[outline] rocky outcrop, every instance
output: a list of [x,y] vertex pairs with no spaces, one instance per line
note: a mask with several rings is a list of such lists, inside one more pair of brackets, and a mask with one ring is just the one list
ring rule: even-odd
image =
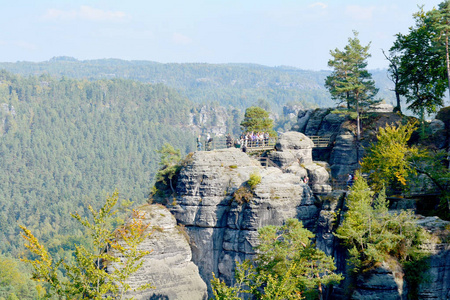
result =
[[330,164],[331,174],[333,179],[339,181],[344,181],[348,174],[353,172],[359,168],[358,160],[364,156],[364,147],[368,147],[374,141],[377,129],[387,123],[392,124],[401,120],[401,116],[391,112],[384,112],[389,109],[389,105],[385,106],[380,106],[378,111],[372,113],[371,121],[370,125],[363,125],[361,138],[358,143],[356,139],[356,121],[351,118],[349,114],[344,111],[325,109],[299,111],[297,124],[292,127],[293,130],[303,133],[308,136],[319,136],[329,138],[329,148],[313,148],[313,158],[316,160],[325,160]]
[[420,287],[418,295],[420,299],[450,299],[450,244],[446,243],[447,244],[429,244],[428,249],[431,255],[428,261],[429,265],[429,269],[424,276],[426,280]]
[[314,193],[322,195],[331,192],[331,187],[329,184],[329,166],[327,163],[313,162],[312,155],[312,151],[314,144],[306,135],[298,132],[291,131],[285,133],[280,136],[275,147],[276,151],[270,153],[269,158],[281,168],[284,172],[296,174],[300,179],[306,176],[309,178],[309,182],[308,182]]
[[210,133],[214,136],[224,136],[227,132],[227,122],[231,115],[224,106],[211,107],[204,105],[198,111],[194,111],[189,114],[189,121],[188,125],[193,131],[198,132]]
[[[192,255],[186,234],[183,229],[178,226],[174,217],[169,210],[161,205],[143,205],[138,210],[139,214],[142,214],[144,224],[149,224],[148,230],[151,230],[151,235],[139,246],[139,250],[146,250],[152,252],[145,257],[143,265],[136,273],[132,274],[128,281],[132,289],[136,288],[144,284],[151,283],[155,288],[137,292],[128,292],[125,297],[134,297],[134,299],[180,299],[191,300],[198,299],[200,300],[207,299],[207,287],[205,283],[199,275],[198,268],[192,261]],[[107,270],[113,270],[116,264],[112,263]]]
[[354,292],[351,296],[351,299],[358,300],[374,300],[378,299],[393,300],[404,300],[408,299],[405,289],[404,273],[402,268],[398,262],[394,261],[390,261],[389,263],[383,262],[382,264],[363,274],[358,275]]
[[[319,212],[312,192],[308,185],[300,182],[299,177],[292,173],[283,173],[282,169],[271,167],[265,168],[258,162],[239,150],[233,148],[206,152],[195,152],[190,163],[181,170],[178,181],[176,203],[172,203],[169,207],[179,223],[184,225],[191,239],[193,261],[198,265],[203,280],[209,283],[213,272],[220,278],[229,283],[233,281],[235,261],[241,261],[254,255],[253,247],[256,245],[258,228],[267,225],[281,225],[288,218],[295,217],[302,221],[307,228],[313,229]],[[244,186],[250,175],[256,172],[261,176],[261,181],[252,192],[252,199],[242,205],[233,200],[233,193],[240,187]]]

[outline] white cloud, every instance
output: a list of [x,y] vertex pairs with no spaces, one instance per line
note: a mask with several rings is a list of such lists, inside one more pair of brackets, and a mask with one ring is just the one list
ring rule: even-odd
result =
[[323,9],[325,9],[329,6],[326,4],[321,2],[317,2],[309,5],[310,8],[319,7]]
[[186,36],[179,33],[174,33],[172,36],[172,41],[176,44],[183,45],[187,45],[192,43],[192,39]]
[[118,11],[106,11],[98,9],[93,8],[88,6],[81,6],[79,13],[79,14],[82,19],[86,19],[94,21],[103,21],[118,20],[122,20],[126,18],[126,14],[124,12]]
[[367,21],[372,20],[373,16],[373,12],[376,10],[376,6],[365,7],[357,5],[350,5],[346,7],[346,14],[352,18],[352,19],[359,20],[365,20]]
[[69,21],[77,19],[83,20],[96,21],[120,21],[125,19],[129,16],[125,13],[120,11],[111,11],[103,10],[95,8],[88,6],[82,6],[76,10],[66,10],[52,9],[48,9],[46,13],[43,17],[44,20]]

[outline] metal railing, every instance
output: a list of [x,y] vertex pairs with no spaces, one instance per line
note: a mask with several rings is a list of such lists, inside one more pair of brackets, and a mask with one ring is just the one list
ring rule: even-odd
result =
[[263,167],[274,167],[278,168],[279,166],[277,165],[271,160],[267,157],[256,157],[256,159],[260,162]]
[[331,141],[331,136],[308,136],[308,138],[309,138],[313,141],[315,149],[316,148],[327,148],[331,146],[330,139]]
[[236,144],[236,140],[232,140],[231,147],[228,147],[226,141],[226,137],[214,137],[211,142],[206,141],[202,141],[201,149],[200,150],[197,144],[197,150],[208,151],[218,149],[224,149],[233,147],[243,149],[244,145],[247,152],[251,152],[269,150],[274,149],[275,145],[277,141],[277,138],[272,138],[260,140],[249,141],[245,141],[237,143]]
[[[259,151],[275,149],[274,148],[278,138],[272,137],[268,139],[240,141],[242,142],[236,145],[235,138],[232,142],[231,147],[241,148],[242,149],[245,144],[247,152],[252,152]],[[206,140],[202,141],[201,149],[199,149],[197,144],[196,150],[209,151],[211,150],[228,148],[225,135],[220,137],[213,137],[212,142],[208,143]],[[308,136],[313,142],[315,148],[327,148],[331,146],[330,139],[331,141],[331,136]]]

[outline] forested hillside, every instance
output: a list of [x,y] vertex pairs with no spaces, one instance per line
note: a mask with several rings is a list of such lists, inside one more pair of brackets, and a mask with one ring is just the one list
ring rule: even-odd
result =
[[118,189],[122,198],[127,198],[140,204],[145,201],[159,161],[159,155],[156,151],[167,141],[185,153],[191,150],[193,136],[183,128],[187,121],[191,103],[175,91],[160,84],[152,85],[121,79],[90,81],[64,78],[56,79],[47,75],[24,77],[0,71],[0,253],[16,254],[21,244],[18,224],[25,224],[43,241],[50,242],[56,247],[65,241],[69,244],[68,237],[63,238],[59,235],[77,235],[77,230],[68,214],[77,211],[83,215],[89,203],[96,206],[103,202],[106,194]]
[[[255,103],[258,98],[266,99],[271,105],[272,110],[280,112],[283,104],[295,102],[306,107],[330,107],[336,104],[331,98],[324,86],[325,79],[331,71],[309,71],[291,67],[270,67],[252,64],[211,64],[189,63],[177,64],[173,63],[165,64],[147,61],[128,61],[115,59],[87,60],[82,61],[69,57],[57,57],[47,61],[36,63],[28,62],[0,63],[0,67],[15,73],[25,75],[47,73],[56,76],[65,76],[78,79],[85,78],[89,80],[119,78],[123,78],[152,83],[161,83],[174,88],[194,102],[199,103],[208,103],[213,102],[226,107],[233,106],[244,110]],[[386,70],[371,71],[377,86],[380,90],[379,97],[385,99],[390,103],[394,98],[393,92],[389,91],[391,83],[386,76]],[[324,65],[324,69],[328,66]]]

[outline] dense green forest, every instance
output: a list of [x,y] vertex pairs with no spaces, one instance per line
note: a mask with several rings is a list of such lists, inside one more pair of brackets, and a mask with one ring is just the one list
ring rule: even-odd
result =
[[[325,79],[332,71],[311,71],[290,67],[270,67],[252,64],[215,64],[185,63],[181,64],[171,63],[165,64],[148,61],[129,61],[114,59],[88,60],[79,60],[69,57],[55,57],[48,61],[35,63],[31,62],[0,63],[0,67],[16,74],[29,75],[39,75],[45,73],[59,77],[64,76],[72,78],[93,80],[117,78],[124,78],[149,83],[160,83],[176,89],[195,103],[214,103],[227,107],[232,106],[242,110],[254,104],[257,99],[266,99],[270,104],[273,111],[280,112],[283,105],[287,103],[298,103],[306,107],[329,107],[335,105],[324,85]],[[394,102],[394,94],[390,91],[392,84],[386,76],[386,70],[371,70],[373,77],[380,91],[378,97],[384,99],[389,103]]]
[[55,79],[47,75],[23,77],[0,71],[0,170],[0,252],[15,255],[23,249],[19,234],[18,224],[26,225],[39,239],[54,246],[56,250],[72,244],[79,232],[70,216],[70,212],[86,213],[88,204],[99,205],[108,193],[118,189],[121,197],[140,203],[145,202],[159,161],[159,154],[155,151],[168,141],[185,153],[192,151],[194,136],[184,129],[192,103],[175,91],[160,84],[145,84],[129,80],[117,79],[92,81],[63,78]]

